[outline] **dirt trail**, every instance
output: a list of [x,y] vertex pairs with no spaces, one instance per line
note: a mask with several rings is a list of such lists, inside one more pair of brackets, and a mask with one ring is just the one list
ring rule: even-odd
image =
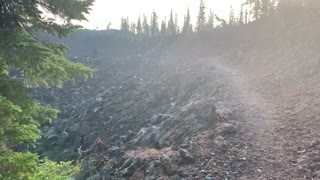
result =
[[248,170],[249,173],[243,173],[240,179],[290,179],[290,173],[293,173],[294,168],[290,166],[287,160],[287,154],[283,148],[284,140],[279,133],[278,129],[282,127],[279,114],[278,115],[279,110],[272,99],[266,98],[263,91],[263,87],[256,87],[258,79],[250,78],[246,69],[243,69],[239,66],[232,65],[226,62],[224,58],[218,58],[212,62],[221,76],[226,85],[224,92],[226,100],[220,105],[232,109],[233,112],[237,113],[240,118],[239,127],[241,134],[239,141],[243,141],[247,148]]

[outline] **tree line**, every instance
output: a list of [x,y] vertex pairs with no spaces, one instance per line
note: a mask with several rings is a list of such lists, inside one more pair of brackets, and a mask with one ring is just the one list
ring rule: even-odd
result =
[[139,16],[137,21],[132,21],[130,22],[128,17],[121,17],[121,23],[120,30],[127,33],[131,33],[139,35],[149,36],[150,37],[169,36],[181,34],[186,34],[196,32],[211,31],[218,27],[235,26],[246,24],[259,19],[264,18],[277,12],[277,5],[279,4],[279,0],[247,0],[241,4],[240,11],[239,15],[235,15],[233,6],[230,6],[230,10],[229,19],[227,20],[221,18],[210,9],[207,13],[207,7],[204,0],[200,0],[199,10],[195,27],[191,22],[191,17],[189,7],[186,11],[186,13],[184,16],[184,21],[182,27],[179,26],[178,18],[178,14],[174,14],[172,9],[169,17],[168,21],[165,16],[159,25],[159,19],[157,13],[153,11],[149,18],[144,14],[141,16]]

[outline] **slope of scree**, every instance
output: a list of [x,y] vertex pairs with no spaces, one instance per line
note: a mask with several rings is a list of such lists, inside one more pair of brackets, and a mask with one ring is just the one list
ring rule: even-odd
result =
[[[98,64],[90,63],[98,70],[93,79],[87,81],[67,85],[61,89],[52,89],[50,95],[43,94],[41,89],[36,90],[39,98],[61,109],[59,117],[49,126],[43,128],[43,145],[37,151],[43,156],[47,156],[56,160],[84,159],[79,179],[83,179],[91,177],[105,177],[115,178],[136,176],[141,172],[145,178],[152,179],[162,177],[172,176],[178,178],[185,177],[196,178],[213,177],[205,167],[210,165],[214,156],[221,156],[218,154],[210,157],[208,153],[213,153],[214,149],[202,149],[199,134],[207,139],[214,139],[213,133],[217,131],[222,134],[218,136],[220,145],[216,147],[213,143],[209,145],[216,148],[223,146],[223,137],[236,132],[235,122],[228,122],[222,118],[222,114],[215,105],[216,99],[222,87],[222,83],[213,65],[208,66],[197,62],[201,59],[190,57],[179,57],[168,55],[160,57],[147,55],[140,55],[119,59],[98,59],[94,62]],[[218,171],[214,176],[225,177],[224,171]],[[221,149],[221,153],[225,153],[225,149]],[[221,164],[226,160],[221,158]]]
[[[303,20],[298,25],[291,20],[299,17],[266,22],[259,22],[218,33],[206,34],[208,42],[198,42],[191,47],[177,45],[195,40],[184,39],[163,51],[156,49],[149,53],[120,58],[100,57],[91,60],[87,58],[83,63],[98,69],[93,78],[85,82],[80,81],[75,84],[69,84],[60,89],[52,89],[49,95],[41,89],[37,89],[35,97],[62,110],[60,116],[52,125],[43,127],[43,145],[36,150],[41,154],[56,160],[82,160],[82,168],[78,179],[251,179],[307,179],[318,178],[320,168],[319,139],[319,82],[320,78],[317,69],[319,62],[319,40],[315,39],[317,32],[314,27],[320,27],[312,17],[301,16]],[[211,43],[217,37],[226,37],[227,41]],[[225,48],[216,48],[217,44]],[[265,33],[269,29],[271,33]]]

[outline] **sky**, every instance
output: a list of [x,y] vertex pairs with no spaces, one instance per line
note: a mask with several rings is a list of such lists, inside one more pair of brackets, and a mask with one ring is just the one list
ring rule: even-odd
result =
[[[182,23],[184,15],[188,7],[190,8],[191,17],[194,24],[195,24],[197,15],[199,10],[199,6],[200,0],[96,0],[89,15],[87,15],[88,22],[82,22],[83,27],[89,29],[105,29],[110,21],[111,23],[111,29],[119,29],[121,17],[128,17],[130,22],[136,22],[139,16],[145,14],[150,18],[152,11],[156,12],[159,18],[159,22],[166,17],[168,18],[172,8],[173,12],[178,14],[179,23]],[[238,14],[242,0],[205,0],[206,5],[207,9],[207,14],[211,8],[218,16],[227,20],[230,12],[230,7],[232,4],[235,10],[235,14]]]

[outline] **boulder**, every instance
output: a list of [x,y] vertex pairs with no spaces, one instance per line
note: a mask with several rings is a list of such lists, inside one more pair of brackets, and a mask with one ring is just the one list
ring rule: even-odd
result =
[[115,166],[117,162],[116,159],[112,159],[108,161],[105,166],[103,166],[100,170],[99,174],[103,175],[101,176],[106,176],[111,174],[112,170]]
[[111,146],[113,147],[108,148],[107,151],[110,156],[119,156],[121,153],[121,149],[120,148],[116,146]]
[[186,163],[195,163],[196,160],[195,159],[191,153],[185,149],[180,148],[179,151],[179,155],[182,161]]
[[155,126],[151,126],[153,127],[143,128],[138,132],[138,133],[137,137],[132,140],[131,143],[134,145],[139,146],[143,146],[154,147],[155,145],[155,135],[158,129],[159,128]]
[[223,123],[219,125],[216,129],[218,133],[218,134],[223,135],[228,135],[233,134],[237,132],[237,129],[235,125],[228,123]]
[[168,176],[172,176],[178,173],[178,167],[172,162],[170,157],[166,155],[164,155],[161,160],[161,165],[163,168],[165,172]]

